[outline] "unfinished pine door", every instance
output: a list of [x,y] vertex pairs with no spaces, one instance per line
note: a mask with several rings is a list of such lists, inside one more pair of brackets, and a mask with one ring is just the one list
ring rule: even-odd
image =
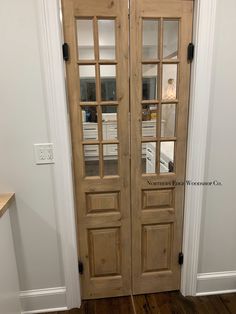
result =
[[70,58],[67,64],[68,94],[69,96],[75,184],[77,208],[79,258],[83,264],[83,273],[81,277],[83,298],[93,298],[109,296],[128,295],[131,290],[131,254],[130,219],[130,181],[128,119],[129,105],[128,60],[128,9],[126,0],[63,0],[64,35],[70,49]]
[[190,66],[187,62],[187,47],[191,40],[192,20],[192,1],[176,0],[165,1],[137,0],[92,0],[62,0],[63,23],[65,41],[69,47],[69,59],[66,64],[73,155],[79,260],[83,263],[83,271],[81,275],[82,293],[84,299],[144,293],[178,289],[180,284],[180,267],[178,263],[178,256],[181,251],[184,187],[175,185],[175,181],[184,181],[185,175],[186,145]]
[[[192,1],[172,0],[131,0],[130,12],[131,16],[131,42],[130,46],[131,54],[131,179],[136,184],[131,186],[132,226],[132,272],[133,294],[180,289],[180,266],[178,262],[178,255],[181,251],[184,197],[184,190],[185,168],[188,108],[189,90],[190,66],[187,61],[187,46],[191,42],[192,28]],[[145,131],[146,119],[154,121],[155,128],[150,132]]]

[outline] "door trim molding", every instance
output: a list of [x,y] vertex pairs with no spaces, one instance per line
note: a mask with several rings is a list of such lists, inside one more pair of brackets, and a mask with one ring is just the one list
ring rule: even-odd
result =
[[[208,123],[208,115],[210,104],[210,98],[214,36],[215,32],[216,0],[197,0],[195,3],[195,8],[194,17],[195,15],[194,28],[195,56],[192,69],[191,84],[188,141],[187,167],[186,170],[186,178],[190,180],[199,181],[204,181],[206,152]],[[203,196],[203,186],[186,186],[185,195],[184,229],[183,236],[183,241],[184,263],[182,268],[181,283],[181,291],[183,295],[196,295],[200,237],[201,219]]]
[[37,0],[36,6],[39,29],[40,51],[42,70],[42,78],[44,86],[45,100],[47,111],[50,141],[54,143],[55,155],[55,164],[52,168],[54,185],[54,194],[58,234],[58,238],[62,256],[62,267],[63,277],[65,281],[66,304],[68,309],[81,307],[81,298],[79,281],[77,248],[74,201],[73,188],[73,180],[71,160],[71,152],[70,133],[68,120],[66,90],[65,87],[64,64],[62,53],[62,31],[60,19],[60,4],[58,0]]

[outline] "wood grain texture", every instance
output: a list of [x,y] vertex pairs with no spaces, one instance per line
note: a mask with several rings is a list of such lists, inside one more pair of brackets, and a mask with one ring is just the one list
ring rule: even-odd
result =
[[[132,222],[132,274],[133,294],[150,293],[180,289],[180,267],[178,263],[178,255],[181,250],[184,201],[184,186],[175,186],[174,181],[183,182],[185,178],[188,108],[189,102],[190,66],[186,56],[188,44],[192,39],[192,24],[193,2],[189,1],[141,0],[131,0],[130,5],[130,38],[131,42],[130,47],[131,81],[130,79],[131,117],[131,177],[135,184],[131,186]],[[142,153],[142,136],[141,132],[142,114],[141,110],[142,92],[136,92],[142,90],[142,64],[148,61],[143,62],[142,49],[142,19],[159,19],[159,60],[155,60],[159,67],[158,82],[158,91],[155,101],[160,104],[165,103],[162,87],[163,69],[166,63],[178,64],[178,73],[176,83],[177,88],[176,111],[176,134],[172,140],[175,141],[174,172],[160,173],[160,112],[158,112],[158,121],[159,129],[157,133],[157,137],[152,140],[156,142],[157,165],[157,174],[148,174],[142,175],[141,157]],[[166,61],[163,57],[163,30],[165,18],[179,20],[179,39],[178,58]],[[168,248],[162,247],[157,236],[153,238],[152,249],[145,251],[150,256],[143,257],[145,241],[144,237],[143,226],[151,224],[153,229],[160,224],[172,224],[171,239],[168,243]],[[150,265],[154,266],[156,258],[160,258],[161,262],[159,266],[168,264],[169,271],[164,272],[159,267],[151,272],[143,272],[143,261],[149,261]],[[169,183],[172,193],[164,192],[160,187],[163,182]],[[162,252],[170,250],[170,262],[166,260]],[[169,138],[161,138],[161,141],[170,140]],[[157,253],[154,248],[160,246]]]
[[15,199],[15,194],[13,193],[8,193],[0,195],[0,217],[3,216],[3,215],[9,207],[14,199]]
[[236,314],[236,294],[231,294],[197,297],[183,297],[180,292],[176,291],[171,292],[154,294],[140,295],[133,296],[133,305],[132,302],[131,297],[123,297],[104,299],[83,301],[80,309],[74,309],[69,311],[50,313],[53,314],[124,314],[222,314]]
[[143,191],[143,209],[156,208],[163,208],[167,207],[171,208],[172,207],[173,195],[173,190],[169,189],[164,189],[160,190],[147,190]]
[[[127,132],[129,125],[129,106],[128,47],[128,8],[126,0],[62,0],[64,36],[70,48],[70,59],[66,64],[72,140],[76,203],[78,248],[79,258],[83,263],[85,272],[81,275],[82,293],[83,299],[129,295],[131,291],[131,259],[130,252],[131,248],[130,221],[130,186],[129,139]],[[101,90],[100,65],[108,62],[100,60],[98,42],[98,18],[111,18],[115,20],[116,44],[116,59],[107,63],[116,65],[117,98],[115,102],[109,102],[117,105],[118,109],[118,138],[115,142],[111,140],[104,143],[108,144],[117,143],[119,147],[119,176],[104,176],[102,120],[102,107],[104,103],[101,98]],[[92,104],[98,106],[98,141],[83,141],[81,106],[85,104],[80,101],[80,76],[78,64],[94,64],[96,71],[96,101]],[[78,60],[77,45],[76,18],[92,18],[94,34],[95,58],[92,62],[89,60]],[[83,151],[84,144],[97,144],[99,148],[99,176],[85,176],[84,166],[85,162]]]
[[220,296],[221,299],[224,304],[230,313],[236,313],[236,294],[234,293],[230,293],[232,294],[225,294]]

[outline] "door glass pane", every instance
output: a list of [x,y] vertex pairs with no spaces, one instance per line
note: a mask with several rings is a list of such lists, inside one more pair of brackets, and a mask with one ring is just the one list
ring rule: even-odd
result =
[[95,106],[82,106],[82,111],[83,131],[83,140],[98,140],[98,134],[97,115],[97,107]]
[[148,142],[146,143],[142,143],[142,173],[156,173],[156,142]]
[[117,175],[118,173],[118,145],[116,144],[104,144],[103,147],[103,162],[104,172],[104,176],[111,175]]
[[84,145],[84,154],[85,172],[85,176],[99,176],[99,146],[97,145]]
[[176,59],[178,55],[178,45],[179,25],[179,21],[177,20],[165,20],[164,22],[163,29],[164,27],[163,34],[163,58],[166,59]]
[[177,83],[177,64],[164,64],[163,67],[162,89],[162,99],[167,100],[174,100],[176,99]]
[[170,172],[174,172],[174,141],[169,141],[165,142],[161,142],[160,147],[160,172],[163,173]]
[[100,59],[103,60],[115,60],[115,21],[113,20],[98,20],[99,43],[99,49]]
[[116,100],[116,66],[114,65],[100,65],[101,88],[101,100],[104,101],[112,101]]
[[175,135],[175,121],[176,115],[176,104],[162,104],[161,117],[162,122],[161,133],[161,137],[174,137]]
[[143,20],[143,59],[145,60],[158,59],[158,27],[159,25],[158,20]]
[[92,20],[81,19],[76,21],[77,27],[77,35],[78,49],[79,59],[82,60],[89,60],[94,59],[94,46],[93,27],[93,20]]
[[103,139],[106,140],[113,140],[117,139],[117,106],[104,106],[103,104],[102,109],[102,115],[103,133]]
[[156,99],[158,98],[157,91],[157,83],[158,85],[157,78],[158,68],[157,64],[144,64],[142,67],[142,99],[145,100],[151,100]]
[[96,101],[96,91],[95,66],[93,65],[81,65],[79,66],[80,80],[80,97],[81,101]]
[[143,105],[142,108],[142,137],[156,137],[157,116],[157,105],[153,104],[149,105]]

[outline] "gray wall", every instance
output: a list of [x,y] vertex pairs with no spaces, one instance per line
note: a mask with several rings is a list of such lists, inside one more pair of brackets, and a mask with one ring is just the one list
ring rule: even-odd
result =
[[0,137],[0,192],[14,191],[16,195],[16,202],[17,208],[13,218],[17,258],[21,290],[25,290],[64,286],[61,267],[61,257],[59,249],[55,213],[52,174],[52,165],[35,166],[33,144],[50,141],[47,129],[47,119],[41,73],[37,23],[36,1],[28,0],[10,0],[1,2],[0,17],[0,36],[1,40],[0,59],[0,124],[1,128]]
[[209,117],[208,144],[205,175],[206,173],[206,179],[217,179],[223,182],[223,187],[208,188],[205,190],[202,221],[200,254],[199,265],[199,273],[230,271],[236,271],[236,209],[235,196],[236,192],[235,181],[236,143],[235,137],[236,133],[236,65],[235,61],[236,51],[235,29],[236,29],[236,0],[221,1],[217,0],[217,7],[216,28],[214,52],[212,88],[211,95],[211,105]]

